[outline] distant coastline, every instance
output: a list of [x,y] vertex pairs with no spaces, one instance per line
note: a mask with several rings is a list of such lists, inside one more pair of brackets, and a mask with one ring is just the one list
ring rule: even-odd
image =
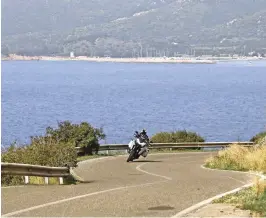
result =
[[96,62],[100,62],[135,63],[167,63],[202,64],[214,64],[218,62],[229,61],[243,61],[262,60],[266,60],[266,58],[250,57],[238,57],[234,58],[226,57],[197,57],[199,58],[191,57],[155,57],[125,58],[121,58],[99,57],[93,57],[81,56],[73,57],[53,56],[55,57],[49,56],[22,56],[13,54],[5,57],[2,57],[2,61],[34,61],[32,60],[39,61],[82,61]]

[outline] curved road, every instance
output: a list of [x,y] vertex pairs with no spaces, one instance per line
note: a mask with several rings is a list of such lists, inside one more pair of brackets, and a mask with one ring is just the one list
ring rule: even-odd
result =
[[79,163],[79,167],[74,172],[88,182],[82,184],[65,186],[28,186],[22,187],[2,188],[2,216],[23,216],[32,217],[37,216],[76,217],[80,216],[93,217],[115,216],[120,217],[136,217],[140,216],[165,217],[170,217],[187,208],[195,204],[214,196],[231,190],[241,186],[251,181],[249,175],[241,173],[208,170],[201,167],[207,157],[211,156],[211,153],[189,153],[166,154],[157,154],[148,156],[148,158],[138,160],[132,163],[127,163],[124,156],[103,158],[91,160]]

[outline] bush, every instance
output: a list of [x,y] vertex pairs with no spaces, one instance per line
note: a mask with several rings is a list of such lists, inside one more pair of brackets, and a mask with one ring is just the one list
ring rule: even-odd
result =
[[162,132],[158,133],[151,137],[151,141],[155,142],[156,143],[174,143],[191,142],[203,142],[205,141],[203,137],[202,137],[196,133],[192,132],[187,132],[185,129],[184,131],[168,132]]
[[[13,163],[18,163],[38,165],[58,167],[65,166],[66,164],[71,166],[75,166],[77,161],[77,153],[75,147],[77,146],[84,147],[87,154],[92,154],[92,150],[94,149],[98,150],[99,144],[99,139],[103,139],[105,136],[103,133],[102,129],[98,129],[94,128],[89,124],[85,122],[78,124],[72,124],[68,121],[58,123],[58,128],[56,129],[49,127],[46,130],[46,134],[43,136],[39,136],[31,137],[31,141],[29,145],[23,146],[17,146],[14,142],[6,151],[2,152],[2,162]],[[2,184],[7,185],[15,185],[23,183],[23,177],[18,176],[2,175]]]
[[54,141],[52,138],[46,137],[39,137],[33,139],[30,145],[21,147],[12,146],[6,152],[2,154],[2,161],[9,163],[20,163],[37,165],[48,166],[58,167],[65,166],[65,164],[74,164],[77,158],[76,150],[71,144],[67,144]]
[[254,142],[255,143],[259,143],[265,136],[266,138],[266,131],[262,132],[261,132],[256,135],[252,137],[250,141]]
[[82,122],[81,124],[72,124],[72,123],[68,121],[63,121],[65,122],[59,122],[58,124],[58,128],[54,130],[51,126],[46,129],[46,136],[50,136],[55,140],[61,143],[69,143],[73,145],[75,147],[84,147],[85,154],[93,155],[92,154],[95,149],[97,154],[99,147],[99,140],[103,139],[105,138],[105,134],[104,134],[102,129],[93,128],[90,124],[86,122]]
[[[60,167],[68,165],[75,166],[77,160],[77,156],[75,148],[71,144],[59,143],[48,137],[35,137],[32,141],[30,145],[21,147],[17,147],[13,144],[6,152],[2,153],[2,162],[11,163],[17,163],[39,165],[56,167]],[[23,183],[23,180],[21,176],[2,175],[2,184],[7,185],[15,185]]]
[[215,168],[228,170],[253,171],[257,171],[261,172],[266,173],[266,146],[247,148],[240,145],[233,145],[226,149],[218,152],[218,155],[217,155],[206,160],[206,166],[211,168]]

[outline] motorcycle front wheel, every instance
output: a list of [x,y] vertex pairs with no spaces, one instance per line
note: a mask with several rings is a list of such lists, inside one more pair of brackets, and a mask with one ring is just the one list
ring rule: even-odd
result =
[[127,157],[127,162],[133,161],[135,154],[135,152],[133,148],[130,153],[128,159]]

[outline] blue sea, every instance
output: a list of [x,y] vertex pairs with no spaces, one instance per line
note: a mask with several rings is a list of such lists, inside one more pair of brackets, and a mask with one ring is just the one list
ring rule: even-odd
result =
[[86,121],[96,127],[102,127],[107,137],[102,143],[128,143],[135,130],[146,129],[149,136],[162,131],[188,130],[197,132],[208,141],[243,141],[248,140],[257,133],[266,129],[266,62],[260,61],[246,62],[242,61],[211,64],[150,64],[128,63],[103,63],[76,61],[2,61],[2,145],[8,146],[16,140],[20,144],[28,143],[30,136],[44,134],[47,126],[56,127],[58,121],[69,120],[74,123]]

